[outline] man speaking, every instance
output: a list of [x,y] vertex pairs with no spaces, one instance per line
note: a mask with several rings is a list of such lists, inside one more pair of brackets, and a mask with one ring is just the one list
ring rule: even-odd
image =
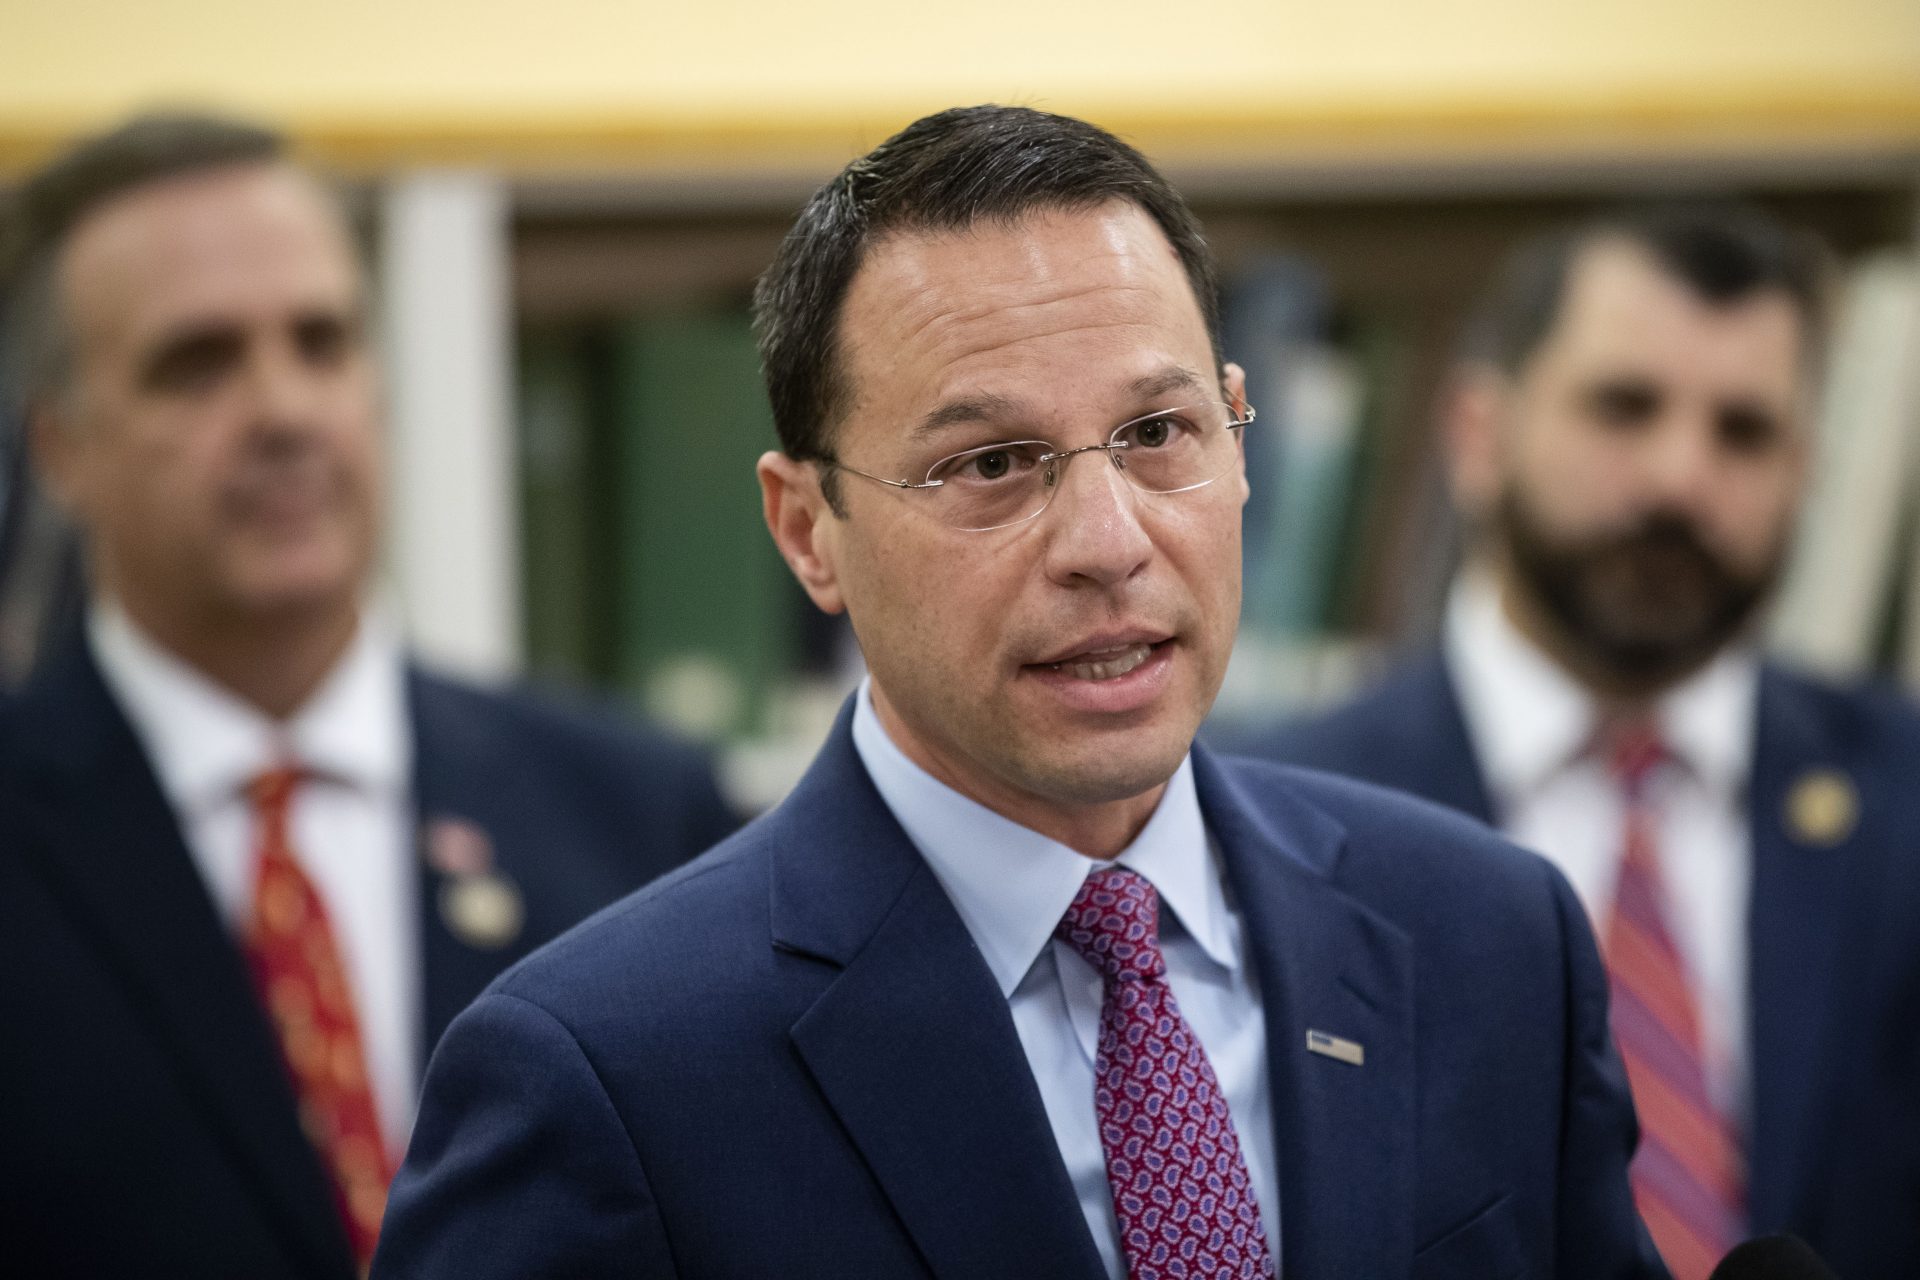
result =
[[849,614],[871,673],[806,778],[781,807],[686,869],[604,913],[504,977],[454,1024],[436,1056],[375,1269],[381,1276],[1324,1277],[1662,1275],[1632,1208],[1625,1175],[1635,1133],[1592,937],[1563,877],[1474,824],[1358,784],[1210,756],[1191,742],[1221,683],[1240,602],[1241,434],[1253,421],[1240,370],[1219,353],[1214,267],[1191,212],[1144,158],[1097,127],[1031,110],[981,106],[926,117],[849,166],[805,207],[756,296],[763,360],[783,448],[759,463],[767,525],[816,605]]

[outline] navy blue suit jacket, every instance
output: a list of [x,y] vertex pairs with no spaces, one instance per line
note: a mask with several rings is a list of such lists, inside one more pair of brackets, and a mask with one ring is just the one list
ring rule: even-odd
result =
[[[1004,998],[954,908],[873,787],[852,746],[846,714],[809,774],[784,804],[697,862],[601,914],[506,974],[450,1028],[431,1065],[415,1140],[395,1188],[375,1272],[378,1277],[634,1276],[1099,1280],[1104,1275]],[[1635,1124],[1605,1024],[1603,974],[1572,890],[1549,865],[1446,811],[1344,780],[1194,752],[1199,797],[1243,913],[1266,1009],[1282,1207],[1278,1250],[1289,1277],[1622,1277],[1661,1273],[1630,1206],[1625,1175]],[[1363,1066],[1307,1052],[1310,1028],[1363,1044]]]
[[[1749,799],[1753,871],[1749,916],[1751,1099],[1749,1203],[1754,1233],[1790,1231],[1805,1238],[1848,1280],[1920,1274],[1920,714],[1901,698],[1883,692],[1836,689],[1767,665],[1761,677]],[[1275,759],[1324,768],[1402,789],[1492,821],[1492,807],[1454,686],[1436,652],[1401,670],[1349,705],[1242,746]],[[1804,844],[1786,813],[1792,786],[1812,770],[1835,770],[1850,780],[1859,798],[1858,820],[1846,838],[1831,847]]]
[[[357,1273],[318,1160],[302,1134],[273,1033],[257,1005],[243,961],[220,920],[135,734],[77,635],[0,715],[0,1271],[40,1276],[349,1277]],[[519,938],[495,951],[468,945],[447,928],[436,907],[440,875],[421,860],[423,1050],[505,966],[593,911],[712,844],[732,827],[703,762],[691,750],[525,698],[486,693],[411,670],[407,686],[416,757],[414,790],[422,821],[457,816],[489,834],[496,866],[522,890],[526,916]]]

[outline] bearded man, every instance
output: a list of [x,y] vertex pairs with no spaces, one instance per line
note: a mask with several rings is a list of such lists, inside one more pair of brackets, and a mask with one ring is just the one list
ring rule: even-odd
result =
[[1632,1172],[1638,1206],[1676,1276],[1704,1275],[1740,1235],[1788,1229],[1805,1237],[1845,1276],[1906,1275],[1920,1249],[1920,877],[1913,842],[1920,717],[1898,698],[1817,684],[1761,658],[1753,623],[1779,572],[1806,484],[1822,347],[1821,252],[1810,241],[1744,209],[1667,207],[1624,210],[1527,245],[1500,275],[1475,324],[1444,413],[1454,497],[1478,538],[1451,599],[1441,646],[1347,706],[1254,743],[1257,753],[1383,782],[1481,817],[1557,862],[1587,906],[1610,966],[1613,1029],[1627,1063],[1643,1134]]

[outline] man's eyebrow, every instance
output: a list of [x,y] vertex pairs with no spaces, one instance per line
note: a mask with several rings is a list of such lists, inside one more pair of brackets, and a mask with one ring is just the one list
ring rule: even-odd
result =
[[139,366],[141,378],[148,379],[162,375],[169,366],[183,360],[232,356],[244,343],[240,325],[216,319],[183,323],[159,335],[145,350]]
[[1177,391],[1203,391],[1207,389],[1207,383],[1197,372],[1184,366],[1171,366],[1160,371],[1134,380],[1129,389],[1132,394],[1143,399],[1149,399]]
[[926,414],[914,429],[914,436],[922,439],[935,436],[948,427],[970,423],[993,423],[1017,419],[1020,412],[1019,403],[1010,398],[989,393],[948,401]]
[[[946,428],[961,424],[1018,421],[1022,411],[1020,402],[1007,397],[991,394],[979,394],[946,402],[925,415],[914,429],[915,437],[924,439],[938,434]],[[1184,366],[1171,366],[1133,380],[1128,386],[1129,394],[1139,399],[1151,399],[1174,392],[1204,392],[1209,384],[1196,371]]]

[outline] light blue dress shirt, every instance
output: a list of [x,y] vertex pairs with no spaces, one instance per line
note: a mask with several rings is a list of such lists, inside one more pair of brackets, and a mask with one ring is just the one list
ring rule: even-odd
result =
[[[963,796],[922,770],[892,742],[873,709],[868,685],[862,683],[854,715],[853,742],[880,795],[939,880],[1008,1000],[1012,1017],[1089,1228],[1111,1278],[1127,1277],[1097,1123],[1093,1091],[1104,983],[1093,967],[1052,934],[1087,875],[1107,865],[1026,828]],[[1116,861],[1152,881],[1161,899],[1161,943],[1171,988],[1185,1018],[1198,1037],[1226,1096],[1276,1266],[1280,1255],[1278,1180],[1263,1007],[1243,928],[1202,816],[1188,758],[1180,764],[1150,821]]]

